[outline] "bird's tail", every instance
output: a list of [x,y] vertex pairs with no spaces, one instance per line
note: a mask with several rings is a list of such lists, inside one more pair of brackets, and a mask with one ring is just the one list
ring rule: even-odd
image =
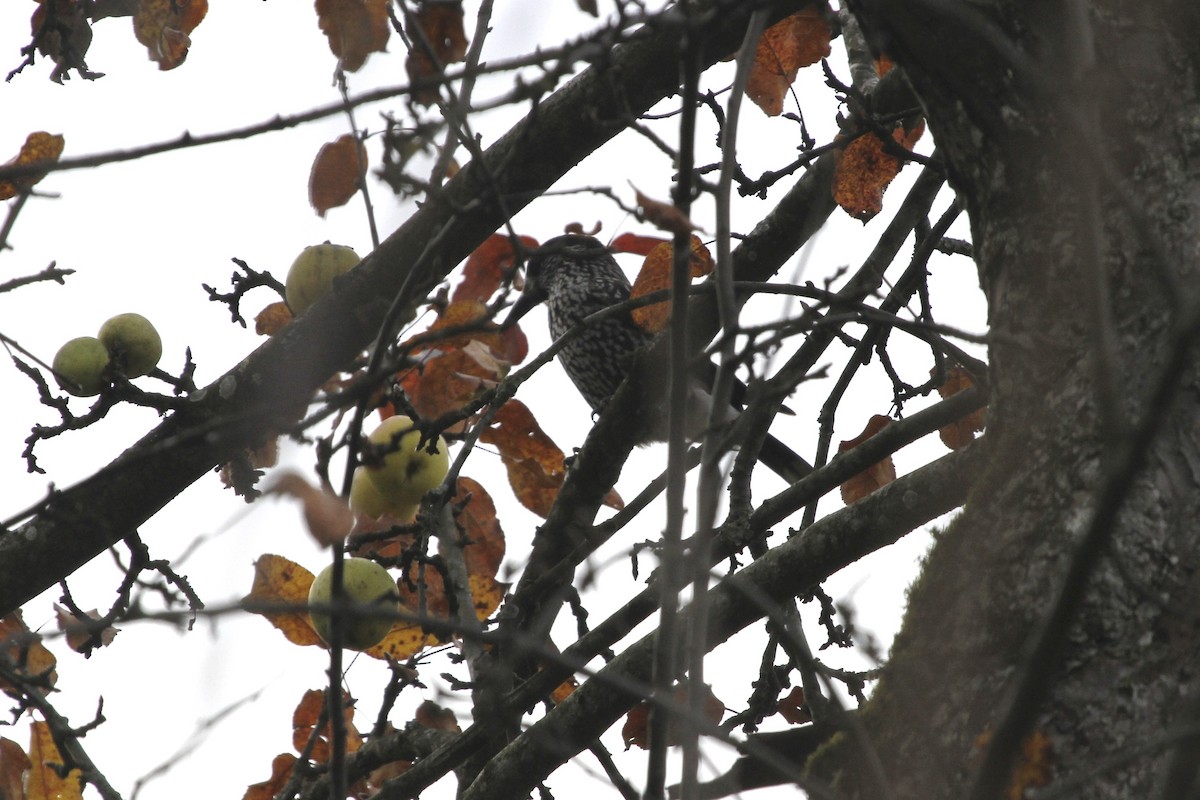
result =
[[759,453],[759,461],[789,484],[794,484],[812,472],[813,468],[806,460],[773,435],[768,434],[764,441]]

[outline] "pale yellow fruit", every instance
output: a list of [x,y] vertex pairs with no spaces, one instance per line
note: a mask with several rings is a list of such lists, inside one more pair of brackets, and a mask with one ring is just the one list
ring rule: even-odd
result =
[[[367,466],[366,474],[377,491],[392,508],[417,507],[425,493],[441,484],[449,470],[449,456],[446,442],[440,435],[434,443],[428,443],[417,449],[422,436],[407,416],[397,415],[384,420],[368,437],[371,443],[387,451],[379,464]],[[428,452],[431,445],[436,448],[436,452]]]
[[[360,558],[346,558],[343,563],[343,587],[346,599],[374,612],[370,614],[354,615],[346,614],[343,629],[343,646],[357,650],[366,650],[382,641],[392,629],[395,620],[381,613],[380,610],[398,610],[399,595],[396,583],[385,569],[374,561]],[[309,605],[330,605],[333,601],[333,565],[329,564],[317,575],[312,584],[309,595]],[[318,634],[327,643],[331,637],[331,614],[310,612],[311,623]]]
[[359,263],[360,258],[351,247],[327,243],[306,247],[294,261],[288,273],[285,286],[286,301],[295,316],[299,316],[330,290],[335,279]]
[[97,338],[84,336],[73,339],[65,343],[57,352],[53,360],[52,367],[59,386],[71,394],[82,397],[98,395],[107,382],[104,377],[104,373],[110,362],[109,352],[103,343]]
[[350,508],[354,511],[377,519],[386,515],[401,521],[405,521],[415,518],[418,508],[414,505],[404,505],[392,503],[378,489],[367,474],[365,467],[358,467],[355,472],[352,482],[349,498]]
[[142,315],[134,313],[123,313],[110,318],[101,326],[98,337],[107,349],[114,363],[129,379],[147,374],[157,366],[162,354],[162,341],[156,329],[150,321]]

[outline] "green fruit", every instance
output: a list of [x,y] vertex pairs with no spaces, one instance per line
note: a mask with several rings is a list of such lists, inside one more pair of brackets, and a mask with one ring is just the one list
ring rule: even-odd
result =
[[303,313],[331,289],[335,278],[345,273],[359,263],[360,258],[351,247],[327,243],[306,247],[292,264],[286,280],[285,291],[286,300],[293,313],[298,316]]
[[[380,609],[397,610],[399,597],[397,586],[387,570],[375,562],[360,558],[346,558],[343,563],[343,587],[347,601],[371,610],[370,614],[347,614],[344,618],[343,646],[357,650],[366,650],[382,641],[392,629],[395,620],[378,613]],[[309,605],[328,605],[333,602],[332,587],[333,564],[329,564],[314,579],[309,595]],[[328,613],[310,612],[311,623],[318,634],[326,643],[331,639],[331,617]]]
[[98,335],[118,368],[129,378],[135,378],[147,374],[157,366],[162,354],[162,341],[153,324],[142,315],[134,313],[123,313],[110,318],[101,327]]
[[418,505],[425,493],[441,484],[449,470],[449,457],[446,442],[439,436],[434,444],[436,452],[429,452],[430,442],[418,449],[421,435],[407,416],[397,415],[384,420],[368,437],[370,442],[387,451],[380,462],[367,466],[366,476],[391,508],[410,508]]
[[59,386],[71,394],[83,397],[97,395],[107,384],[104,373],[110,362],[109,351],[98,338],[85,336],[73,339],[65,343],[57,352],[53,360],[52,367]]
[[377,519],[385,515],[404,521],[415,518],[418,508],[413,505],[401,505],[393,503],[379,491],[366,473],[366,468],[360,467],[355,471],[349,496],[349,505],[353,511]]

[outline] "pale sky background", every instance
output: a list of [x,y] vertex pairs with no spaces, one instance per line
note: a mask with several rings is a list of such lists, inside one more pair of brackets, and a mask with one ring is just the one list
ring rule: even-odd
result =
[[[48,176],[23,211],[0,259],[0,281],[37,272],[53,261],[77,271],[64,285],[36,285],[0,296],[0,330],[48,362],[66,339],[92,334],[113,314],[134,310],[154,320],[164,338],[163,368],[177,372],[190,345],[200,386],[211,382],[261,343],[254,333],[229,323],[227,307],[207,301],[202,282],[226,291],[234,256],[281,279],[302,247],[329,239],[367,253],[371,246],[362,203],[356,200],[321,219],[307,205],[309,163],[321,145],[348,131],[341,115],[262,137]],[[132,797],[134,782],[168,760],[177,762],[138,794],[142,798],[241,797],[247,785],[267,779],[274,754],[291,751],[291,712],[304,690],[325,686],[325,651],[293,646],[260,617],[239,615],[199,621],[190,633],[157,623],[126,624],[114,645],[85,660],[56,639],[48,643],[59,659],[58,707],[77,726],[90,720],[102,695],[107,722],[83,741],[91,756],[125,797]],[[237,128],[334,102],[333,61],[309,3],[216,3],[195,33],[186,64],[161,73],[134,38],[128,18],[98,22],[87,64],[106,78],[49,83],[50,63],[41,59],[0,89],[0,161],[16,153],[29,131],[63,133],[68,158]],[[141,530],[153,557],[175,558],[201,536],[206,540],[179,568],[212,607],[234,601],[249,590],[256,557],[279,552],[317,572],[328,559],[305,535],[297,506],[271,499],[248,508],[212,476],[202,479]],[[146,408],[118,409],[98,425],[37,446],[44,475],[28,475],[20,455],[32,424],[56,422],[26,378],[6,359],[0,365],[6,412],[0,429],[0,518],[8,519],[41,498],[51,482],[64,487],[96,471],[157,423]],[[906,588],[929,539],[916,533],[827,582],[826,590],[857,609],[856,623],[886,647],[896,629]],[[670,166],[643,140],[629,133],[592,156],[560,186],[608,185],[632,203],[630,180],[651,197],[669,198]],[[525,3],[498,3],[487,52],[493,58],[550,46],[595,26],[570,3],[546,4],[533,16]],[[842,266],[858,267],[917,170],[909,166],[889,194],[889,209],[865,227],[840,213],[805,256],[804,278],[819,282]],[[590,418],[587,408],[555,364],[521,389],[521,396],[564,451],[582,443]],[[573,221],[603,223],[602,237],[629,231],[655,233],[602,199],[585,195],[535,203],[515,220],[518,231],[545,240]],[[983,304],[969,260],[936,255],[930,262],[934,307],[943,322],[976,332],[984,328]],[[636,541],[658,537],[663,517],[660,505],[598,555],[603,591],[587,600],[595,622],[632,590],[625,551]],[[464,472],[482,481],[499,504],[512,570],[518,569],[538,520],[513,502],[497,456],[479,451]],[[799,139],[793,122],[768,119],[747,103],[741,139],[745,171],[752,174],[787,161]],[[709,671],[717,695],[733,710],[742,708],[759,663],[755,640],[747,634],[716,650]],[[874,364],[855,382],[838,418],[835,440],[856,437],[871,414],[888,412],[892,392]],[[810,455],[828,380],[806,384],[788,404],[798,413],[775,430]],[[834,132],[832,104],[817,67],[805,70],[796,85],[810,129],[821,143]],[[81,606],[108,608],[118,579],[110,558],[101,556],[69,581]],[[0,7],[0,66],[5,74],[19,63],[33,2],[9,2]],[[441,655],[421,671],[430,689],[408,692],[391,718],[401,727],[422,698],[453,706],[466,726],[467,705],[439,694],[441,672],[466,673]],[[372,659],[358,658],[346,679],[360,703],[359,729],[369,729],[387,671]],[[377,54],[349,81],[353,92],[405,82],[403,46],[394,36],[388,54]],[[660,450],[635,451],[617,487],[627,499],[665,463]],[[376,182],[370,186],[381,236],[389,233],[412,211]],[[932,364],[927,350],[893,335],[893,355],[916,384]],[[946,452],[933,436],[895,456],[901,475]],[[473,120],[486,147],[524,112],[504,108]],[[785,190],[781,185],[767,201],[737,200],[733,228],[747,231]],[[643,754],[621,755],[619,724],[603,738],[634,785],[643,783]],[[26,623],[52,631],[55,588],[24,607]],[[201,723],[251,694],[257,698],[223,719],[200,743],[189,740]],[[401,106],[384,102],[357,110],[357,125],[379,131],[381,112]],[[579,794],[579,771],[561,772],[548,781],[559,797]],[[312,454],[289,443],[281,464],[310,473]],[[512,75],[482,81],[475,96],[481,102],[511,87]],[[858,654],[823,652],[829,663],[853,669],[868,665]],[[526,325],[535,349],[547,343],[540,311]],[[276,298],[259,289],[243,306],[248,316]],[[704,201],[692,217],[711,231],[712,203]],[[845,80],[843,43],[836,39],[831,64]],[[28,745],[24,721],[0,734]],[[800,797],[791,788],[751,793],[750,797]],[[782,487],[769,475],[758,486],[760,498]],[[566,618],[558,643],[569,643],[573,622]],[[713,758],[727,764],[730,752],[715,746]],[[829,496],[821,509],[834,510],[841,500]],[[478,6],[467,2],[468,31]],[[75,399],[71,406],[82,414],[89,402]],[[448,784],[430,796],[453,796]],[[913,401],[909,414],[932,401]],[[631,276],[638,264],[621,259]],[[825,640],[813,627],[814,646]]]

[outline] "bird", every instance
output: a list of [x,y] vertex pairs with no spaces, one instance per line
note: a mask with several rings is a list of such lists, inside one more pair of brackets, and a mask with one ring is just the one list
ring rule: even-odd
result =
[[[556,341],[592,314],[630,300],[631,283],[607,247],[595,237],[579,234],[566,234],[548,240],[532,254],[526,265],[524,288],[500,327],[508,329],[540,303],[547,307],[550,336]],[[568,377],[595,413],[601,412],[636,365],[638,356],[657,336],[638,326],[628,311],[586,324],[558,353],[558,358]],[[759,454],[760,461],[790,484],[812,472],[810,464],[775,437],[768,435]],[[712,407],[711,376],[690,378],[686,428],[690,439],[704,435]],[[660,402],[643,423],[639,445],[667,439],[665,404]],[[739,411],[731,406],[723,421],[732,421]]]

